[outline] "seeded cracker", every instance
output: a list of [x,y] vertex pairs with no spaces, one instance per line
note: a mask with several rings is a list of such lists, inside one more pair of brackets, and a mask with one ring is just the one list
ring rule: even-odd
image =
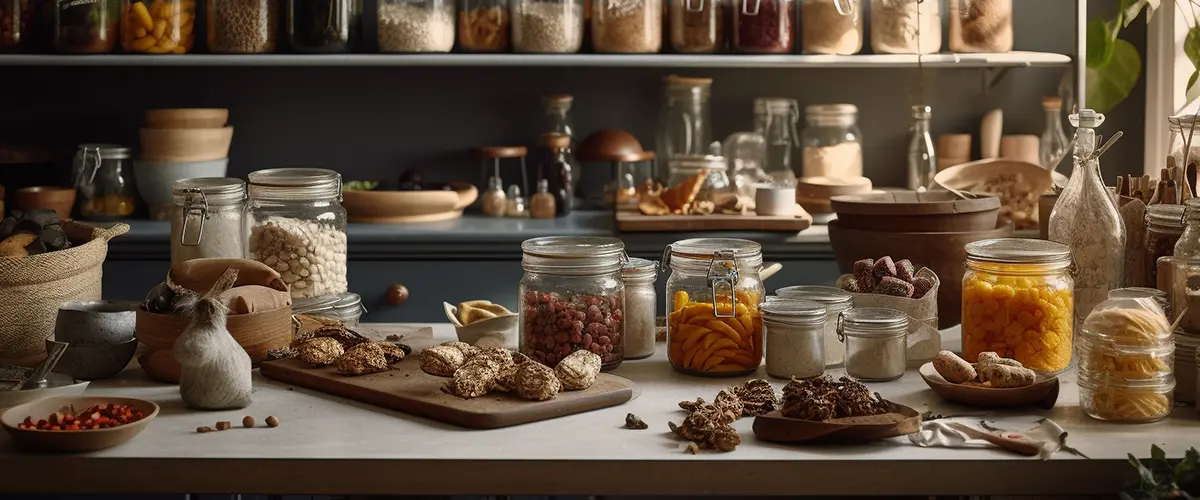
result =
[[421,355],[420,364],[421,369],[425,372],[432,375],[446,377],[450,377],[454,376],[456,371],[464,362],[464,356],[462,352],[453,346],[441,345],[430,347],[424,350]]
[[470,344],[459,341],[449,341],[440,345],[452,347],[460,351],[464,357],[471,357],[478,353],[480,349]]
[[356,376],[386,371],[390,368],[383,349],[373,343],[367,343],[352,348],[336,361],[338,373]]
[[585,350],[579,350],[562,359],[553,370],[555,374],[561,382],[564,390],[583,390],[588,388],[594,383],[601,368],[602,360],[599,355]]
[[320,366],[324,366],[334,364],[345,352],[342,345],[337,340],[330,338],[313,338],[301,342],[295,347],[296,357],[303,362]]
[[498,374],[498,365],[488,360],[481,360],[469,365],[465,365],[454,372],[452,380],[448,381],[442,391],[464,399],[469,399],[485,395],[490,391]]
[[518,368],[515,378],[517,394],[523,398],[536,401],[542,401],[554,398],[561,389],[561,383],[555,375],[553,370],[540,363],[524,363]]

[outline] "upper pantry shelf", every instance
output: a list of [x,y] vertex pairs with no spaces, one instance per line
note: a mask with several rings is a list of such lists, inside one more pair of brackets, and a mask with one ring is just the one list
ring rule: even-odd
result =
[[[869,54],[845,56],[815,55],[693,55],[659,54],[631,55],[597,54],[455,54],[366,54],[320,55],[276,54],[252,55],[224,55],[192,54],[172,56],[152,55],[0,55],[0,66],[545,66],[588,67],[676,67],[785,68],[862,68],[917,67],[918,55]],[[1052,53],[1018,51],[1007,53],[981,54],[933,54],[920,57],[925,67],[948,68],[995,68],[1069,65],[1073,59],[1067,55]]]

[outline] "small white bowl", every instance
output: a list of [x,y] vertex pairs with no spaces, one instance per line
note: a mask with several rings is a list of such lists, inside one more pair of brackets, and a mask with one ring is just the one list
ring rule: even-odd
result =
[[756,185],[755,198],[755,211],[758,216],[772,216],[795,215],[797,205],[794,187],[766,184]]
[[517,335],[518,315],[514,313],[480,321],[467,325],[462,325],[458,318],[457,309],[454,305],[444,302],[444,307],[447,318],[455,328],[458,340],[479,347],[503,347],[516,350],[518,346]]

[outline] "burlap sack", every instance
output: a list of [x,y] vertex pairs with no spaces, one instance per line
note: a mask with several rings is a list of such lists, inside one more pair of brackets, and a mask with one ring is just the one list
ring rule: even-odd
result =
[[63,223],[64,231],[72,241],[87,240],[87,242],[64,250],[23,257],[0,258],[0,362],[23,363],[43,356],[45,352],[45,340],[51,338],[58,309],[63,302],[101,299],[102,265],[106,257],[108,240],[127,232],[130,226],[120,222],[108,230],[68,220]]
[[[853,293],[853,308],[875,307],[892,309],[904,312],[909,316],[907,342],[907,361],[910,366],[919,366],[931,360],[941,349],[941,337],[938,325],[937,299],[940,281],[936,274],[927,268],[921,268],[915,276],[928,277],[934,285],[921,299],[916,299],[869,293]],[[854,275],[847,275],[838,280],[852,279]]]

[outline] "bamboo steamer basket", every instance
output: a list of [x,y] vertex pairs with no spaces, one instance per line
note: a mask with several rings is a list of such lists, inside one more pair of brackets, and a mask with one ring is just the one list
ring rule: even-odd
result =
[[[173,348],[176,340],[183,332],[190,321],[188,317],[154,313],[141,308],[136,313],[136,335],[139,342],[146,345],[149,350],[137,359],[143,370],[151,379],[171,383],[179,383],[180,366],[173,356]],[[247,314],[227,316],[227,328],[235,340],[244,348],[254,364],[266,360],[268,350],[288,346],[294,337],[294,321],[290,307]]]

